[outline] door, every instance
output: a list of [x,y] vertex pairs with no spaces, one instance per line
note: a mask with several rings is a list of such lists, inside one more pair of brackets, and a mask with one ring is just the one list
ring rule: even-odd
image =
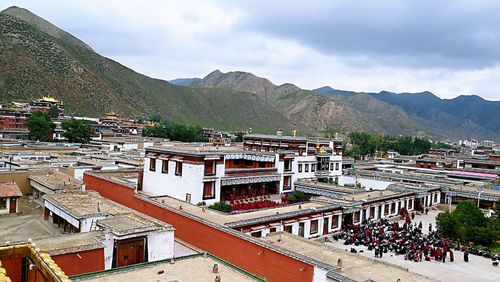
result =
[[328,233],[328,229],[330,220],[330,218],[324,218],[323,232],[323,236],[324,235]]
[[298,236],[303,237],[304,237],[305,222],[300,222],[299,225],[299,231]]
[[115,267],[130,265],[147,261],[145,258],[145,243],[146,239],[143,237],[138,238],[134,238],[123,240],[117,240],[115,243],[115,254],[116,258],[115,263],[116,263]]
[[15,198],[10,198],[10,211],[8,212],[12,213],[16,213],[17,201],[17,199]]

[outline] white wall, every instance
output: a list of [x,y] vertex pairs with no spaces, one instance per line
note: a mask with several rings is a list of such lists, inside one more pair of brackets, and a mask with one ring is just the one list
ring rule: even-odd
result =
[[[156,196],[167,195],[185,201],[186,199],[186,193],[191,193],[191,203],[195,204],[202,201],[204,172],[204,164],[195,164],[183,163],[182,176],[175,175],[175,170],[176,162],[171,160],[168,163],[168,173],[162,173],[162,160],[156,159],[156,171],[151,171],[149,170],[151,158],[144,158],[144,167],[143,191]],[[220,198],[220,185],[218,190],[216,186],[216,192],[218,191]],[[218,165],[217,170],[217,174],[221,170]]]
[[148,236],[148,261],[150,262],[172,258],[174,255],[174,231],[170,230],[166,231],[161,231],[163,232],[157,231],[149,232],[147,236]]
[[[374,190],[386,190],[389,185],[394,183],[395,182],[384,181],[371,179],[367,179],[358,177],[357,180],[361,185],[365,186],[365,190],[370,190],[370,188]],[[341,186],[350,185],[354,185],[355,183],[354,177],[341,175],[339,178],[339,185]]]
[[7,198],[6,201],[6,208],[4,209],[0,209],[0,214],[8,214],[10,209],[10,198]]
[[326,276],[328,272],[328,270],[326,270],[317,266],[314,267],[313,278],[312,282],[322,282],[333,281]]
[[145,233],[139,233],[126,236],[118,237],[109,232],[105,233],[105,238],[103,243],[105,247],[104,249],[105,269],[111,269],[112,265],[113,254],[114,248],[114,244],[115,240],[122,240],[132,238],[145,236],[147,237],[148,257],[148,262],[150,262],[172,258],[174,255],[174,230],[169,230],[167,231],[153,231]]
[[95,217],[87,218],[80,220],[80,232],[89,232],[92,226],[92,221],[95,221],[107,218],[106,216],[101,216],[99,217]]

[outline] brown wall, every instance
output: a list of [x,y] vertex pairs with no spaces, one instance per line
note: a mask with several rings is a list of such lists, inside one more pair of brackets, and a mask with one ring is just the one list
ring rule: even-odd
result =
[[14,181],[18,186],[24,195],[25,194],[31,194],[32,190],[30,186],[28,177],[31,175],[35,175],[44,174],[48,173],[48,171],[13,171],[11,172],[1,172],[0,175],[0,183],[5,182],[10,182]]
[[313,281],[314,266],[257,244],[249,240],[212,226],[183,214],[160,207],[137,197],[133,189],[89,174],[84,174],[84,181],[88,190],[95,190],[105,197],[162,221],[171,224],[175,229],[175,236],[186,242],[215,255],[249,272],[262,277],[269,281]]

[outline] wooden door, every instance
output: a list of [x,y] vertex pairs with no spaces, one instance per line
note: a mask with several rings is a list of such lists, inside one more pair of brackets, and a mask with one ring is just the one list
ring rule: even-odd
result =
[[117,241],[116,242],[116,267],[130,265],[138,263],[141,263],[145,261],[145,237],[135,238]]
[[10,211],[8,212],[12,213],[16,213],[17,202],[17,198],[10,198]]

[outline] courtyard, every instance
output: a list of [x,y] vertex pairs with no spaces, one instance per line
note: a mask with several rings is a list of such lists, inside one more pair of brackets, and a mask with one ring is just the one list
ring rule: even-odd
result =
[[[396,265],[404,268],[411,272],[417,273],[441,281],[500,281],[500,268],[492,266],[492,260],[480,256],[470,255],[468,263],[464,262],[463,257],[463,252],[454,250],[455,262],[450,262],[448,257],[445,263],[432,260],[433,261],[412,262],[414,261],[404,260],[403,256],[388,252],[384,254],[382,258],[375,258],[373,251],[368,251],[365,246],[343,245],[343,240],[324,243],[341,249],[348,250],[353,247],[357,250],[359,255],[365,257]],[[436,225],[436,217],[440,211],[432,210],[426,215],[416,215],[414,221],[417,223],[422,222],[424,233],[428,233],[428,226],[430,222],[434,230]],[[401,225],[404,222],[400,221]],[[361,249],[364,252],[359,252]]]

